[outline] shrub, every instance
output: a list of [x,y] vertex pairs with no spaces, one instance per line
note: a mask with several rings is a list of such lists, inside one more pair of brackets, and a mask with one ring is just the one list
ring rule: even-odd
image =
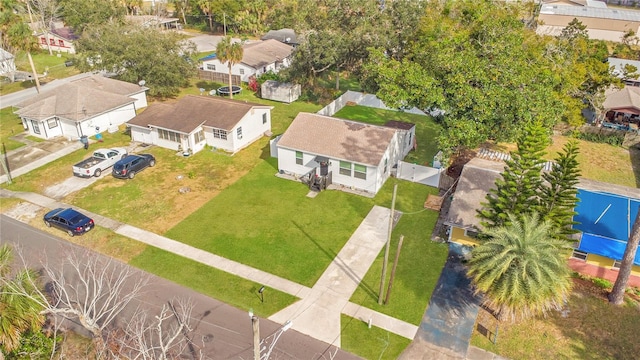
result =
[[598,278],[592,278],[591,280],[593,284],[603,289],[608,289],[612,288],[613,284],[609,281],[604,279]]
[[615,146],[622,146],[624,139],[624,134],[617,132],[590,132],[574,131],[571,135],[575,138],[587,141],[598,143],[603,143]]

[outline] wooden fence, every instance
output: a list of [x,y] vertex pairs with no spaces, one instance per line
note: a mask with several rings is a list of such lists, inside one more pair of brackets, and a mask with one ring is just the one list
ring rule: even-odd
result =
[[[228,73],[225,73],[210,71],[199,69],[198,74],[199,79],[209,81],[215,82],[227,85],[229,81],[229,77]],[[241,77],[238,75],[232,75],[232,85],[239,86],[241,85]]]

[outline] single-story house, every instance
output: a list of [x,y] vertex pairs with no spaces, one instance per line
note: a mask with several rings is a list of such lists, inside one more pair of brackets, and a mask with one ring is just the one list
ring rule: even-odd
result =
[[411,151],[416,149],[417,143],[415,132],[416,128],[415,124],[412,123],[394,120],[388,120],[384,126],[396,129],[398,133],[398,140],[401,151],[404,154],[403,157]]
[[286,131],[278,140],[276,144],[279,172],[299,178],[306,176],[329,176],[331,183],[374,194],[379,191],[390,174],[392,169],[406,154],[401,146],[398,130],[390,127],[373,125],[310,113],[299,113]]
[[126,15],[125,18],[129,23],[143,27],[148,28],[157,28],[161,30],[179,29],[183,28],[179,22],[179,18],[175,18],[165,17],[154,15]]
[[[574,226],[579,232],[574,252],[570,255],[569,264],[576,271],[584,271],[589,274],[598,273],[603,277],[615,277],[615,272],[619,267],[635,217],[640,208],[640,189],[632,188],[585,179],[580,179],[575,221],[580,223]],[[473,158],[463,168],[448,212],[444,222],[448,227],[448,241],[468,246],[478,246],[477,234],[482,228],[477,213],[486,201],[486,196],[495,184],[505,166],[504,162],[478,158]],[[640,284],[640,251],[636,256],[631,274],[637,277],[636,281]],[[597,267],[599,271],[592,271]]]
[[[636,60],[623,59],[619,58],[609,57],[608,60],[609,67],[613,67],[613,73],[618,77],[624,81],[625,86],[631,86],[640,87],[640,61]],[[625,75],[624,69],[626,65],[631,65],[637,69],[635,73],[638,74],[634,77],[630,77]]]
[[[242,82],[248,82],[250,77],[254,76],[258,77],[263,74],[270,71],[277,73],[280,69],[285,68],[290,66],[293,47],[273,39],[268,40],[251,42],[243,45],[243,57],[240,62],[232,66],[232,75],[239,75]],[[224,74],[228,76],[229,72],[228,62],[223,63],[213,54],[201,59],[202,63],[201,68],[205,71],[210,71]]]
[[273,30],[269,30],[266,34],[261,37],[261,40],[265,40],[274,39],[283,43],[296,47],[299,43],[298,38],[294,30],[289,28],[282,28],[284,29]]
[[16,69],[15,63],[15,59],[14,55],[4,49],[0,48],[0,76],[4,76],[9,78],[12,82],[14,80],[14,76]]
[[74,41],[79,38],[70,27],[60,27],[36,34],[38,41],[41,48],[46,50],[50,49],[55,52],[64,52],[74,54],[75,52]]
[[156,145],[173,150],[195,153],[203,149],[206,145],[234,153],[251,144],[263,136],[269,135],[271,128],[271,106],[217,97],[207,96],[188,95],[173,103],[165,103],[153,104],[139,115],[126,123],[131,128],[131,136],[133,141]]
[[18,109],[15,113],[20,116],[24,127],[31,135],[45,139],[61,136],[72,138],[78,138],[84,136],[91,136],[115,128],[136,116],[136,110],[147,106],[146,92],[148,88],[126,82],[108,78],[98,75],[92,75],[78,79],[37,95],[16,105]]
[[604,111],[596,116],[596,123],[605,127],[623,130],[629,130],[638,131],[640,127],[640,87],[634,86],[626,86],[622,89],[612,88],[608,89],[605,93],[605,100],[602,105]]
[[621,42],[624,34],[631,30],[637,34],[640,29],[640,12],[632,10],[628,10],[620,8],[608,8],[604,2],[591,2],[585,6],[574,6],[560,5],[551,3],[542,5],[539,12],[538,21],[536,32],[541,35],[559,36],[572,20],[576,19],[586,26],[586,30],[590,39],[594,39],[617,42]]

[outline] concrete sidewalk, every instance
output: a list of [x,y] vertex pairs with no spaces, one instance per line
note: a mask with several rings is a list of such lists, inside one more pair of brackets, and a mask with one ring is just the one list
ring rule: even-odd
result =
[[[370,212],[312,289],[291,281],[190,246],[145,230],[75,207],[95,220],[97,224],[110,229],[119,234],[196,261],[300,298],[301,300],[273,315],[270,319],[282,324],[288,320],[292,320],[292,327],[298,331],[337,346],[340,346],[340,314],[343,313],[366,322],[370,319],[371,324],[412,340],[419,327],[347,301],[353,293],[384,245],[389,221],[389,209],[375,206]],[[70,205],[36,193],[15,192],[0,188],[0,197],[15,197],[44,208],[69,207]],[[14,214],[17,219],[22,219]]]

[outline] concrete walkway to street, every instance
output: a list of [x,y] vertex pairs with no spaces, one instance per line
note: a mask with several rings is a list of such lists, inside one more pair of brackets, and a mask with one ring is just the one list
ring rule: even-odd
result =
[[[349,299],[384,245],[389,221],[389,209],[376,206],[370,212],[315,285],[311,288],[193,247],[142,229],[75,207],[94,219],[96,223],[122,235],[196,261],[300,298],[298,302],[273,315],[270,319],[282,324],[291,319],[293,329],[336,346],[340,346],[340,314],[343,313],[363,321],[371,321],[372,325],[410,339],[414,337],[418,329],[416,326],[350,302]],[[0,188],[0,197],[7,197],[19,198],[37,206],[50,209],[71,206],[48,197],[35,193],[15,192]],[[32,208],[29,215],[33,216]],[[19,216],[12,214],[20,220]]]

